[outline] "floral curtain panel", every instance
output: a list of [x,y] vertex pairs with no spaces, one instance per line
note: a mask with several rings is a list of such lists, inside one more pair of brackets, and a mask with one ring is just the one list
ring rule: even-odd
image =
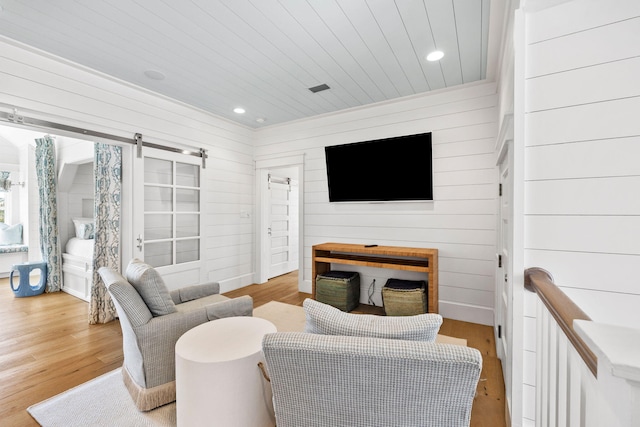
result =
[[98,273],[100,267],[110,267],[120,271],[120,243],[121,185],[122,152],[121,147],[100,143],[95,143],[94,171],[95,179],[95,230],[93,272],[93,284],[91,292],[89,323],[93,324],[109,322],[117,317],[116,310],[105,286]]
[[58,227],[57,192],[57,174],[54,141],[49,135],[42,138],[35,139],[36,145],[35,155],[36,159],[36,171],[39,190],[40,209],[39,220],[40,244],[43,261],[47,262],[47,273],[46,292],[53,292],[60,291],[62,284],[61,252]]
[[11,181],[9,180],[10,172],[6,171],[0,171],[0,191],[10,191],[11,189]]

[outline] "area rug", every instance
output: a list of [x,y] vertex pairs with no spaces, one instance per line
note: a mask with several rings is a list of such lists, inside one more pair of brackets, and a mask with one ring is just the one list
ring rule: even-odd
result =
[[[176,427],[176,407],[175,402],[148,412],[138,412],[124,385],[120,368],[110,372],[30,407],[27,410],[42,427],[109,427],[113,426],[124,427]],[[305,320],[304,308],[297,306],[273,301],[254,309],[254,316],[266,319],[274,323],[278,331],[285,332],[303,331]],[[436,341],[466,346],[466,340],[439,335]]]
[[120,368],[110,372],[30,407],[27,410],[40,425],[46,427],[61,427],[88,426],[105,427],[109,426],[130,427],[176,427],[176,411],[175,402],[148,412],[142,412],[138,411],[124,385]]
[[305,315],[303,307],[274,301],[272,301],[258,307],[253,310],[253,316],[263,318],[273,323],[279,332],[299,332],[304,330],[305,320]]

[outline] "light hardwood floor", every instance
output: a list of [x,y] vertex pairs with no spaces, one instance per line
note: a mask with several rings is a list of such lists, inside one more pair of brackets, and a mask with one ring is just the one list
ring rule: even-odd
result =
[[58,292],[25,298],[15,298],[6,279],[0,280],[0,425],[25,427],[38,425],[26,411],[27,407],[112,370],[122,365],[122,335],[118,321],[102,325],[88,325],[88,303],[62,292]]
[[[104,325],[88,325],[88,303],[61,292],[26,298],[14,298],[7,279],[0,279],[0,426],[25,427],[38,425],[26,411],[27,407],[121,366],[123,362],[121,329],[117,321]],[[505,427],[504,406],[504,387],[500,362],[495,353],[495,344],[491,327],[446,319],[441,329],[442,334],[467,339],[468,345],[479,349],[483,356],[483,368],[473,409],[471,427]],[[230,297],[252,295],[255,308],[273,300],[300,306],[309,294],[297,292],[297,273],[293,272],[271,280],[266,284],[250,286],[225,294]]]

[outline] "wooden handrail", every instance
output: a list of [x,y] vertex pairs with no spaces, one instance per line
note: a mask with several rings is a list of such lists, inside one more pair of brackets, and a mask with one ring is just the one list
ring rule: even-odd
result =
[[591,321],[591,318],[578,307],[558,286],[553,283],[553,279],[550,273],[541,268],[534,267],[525,270],[525,288],[531,292],[535,292],[553,316],[558,324],[592,373],[597,377],[597,357],[590,349],[586,343],[578,336],[573,327],[573,321],[577,319]]

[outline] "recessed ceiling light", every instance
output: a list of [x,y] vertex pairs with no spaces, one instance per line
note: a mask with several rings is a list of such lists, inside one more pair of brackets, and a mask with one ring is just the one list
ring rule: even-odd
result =
[[165,75],[161,72],[156,70],[147,70],[145,71],[144,72],[145,76],[153,80],[163,80],[165,79]]
[[267,120],[264,118],[258,118],[257,117],[256,122],[261,123],[263,123]]
[[244,108],[239,107],[235,107],[233,111],[238,114],[244,114],[246,112]]
[[444,54],[442,51],[440,51],[436,50],[428,54],[426,58],[429,61],[434,62],[432,61],[437,61],[443,58]]

